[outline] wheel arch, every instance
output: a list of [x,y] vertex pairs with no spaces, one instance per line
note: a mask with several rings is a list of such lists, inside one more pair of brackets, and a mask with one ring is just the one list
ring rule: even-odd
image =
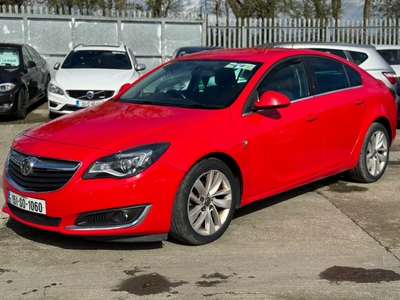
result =
[[236,181],[237,185],[239,189],[239,198],[237,199],[237,203],[235,203],[235,207],[237,210],[240,206],[243,192],[243,178],[241,170],[238,164],[234,158],[229,155],[225,153],[219,152],[213,152],[215,153],[210,153],[207,155],[199,159],[196,163],[204,159],[211,158],[215,158],[220,160],[226,164],[230,169],[231,170]]
[[373,122],[375,123],[379,123],[383,125],[387,131],[389,136],[390,145],[392,145],[393,140],[393,134],[392,129],[390,123],[388,119],[384,117],[379,117]]

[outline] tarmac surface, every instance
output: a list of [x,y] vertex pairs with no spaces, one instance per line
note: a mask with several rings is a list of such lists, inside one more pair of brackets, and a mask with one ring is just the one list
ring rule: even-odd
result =
[[[346,181],[340,176],[331,177],[255,203],[238,210],[228,229],[222,238],[211,244],[196,247],[183,245],[173,240],[156,243],[129,244],[125,243],[100,243],[38,230],[22,225],[0,212],[0,299],[119,299],[269,299],[273,300],[356,299],[400,299],[400,179],[400,131],[396,130],[398,138],[391,150],[389,165],[381,180],[372,184],[360,184]],[[25,120],[0,120],[0,163],[3,167],[11,141],[18,133],[32,126],[48,121],[47,105],[43,104],[31,111]],[[5,200],[1,193],[0,204]]]

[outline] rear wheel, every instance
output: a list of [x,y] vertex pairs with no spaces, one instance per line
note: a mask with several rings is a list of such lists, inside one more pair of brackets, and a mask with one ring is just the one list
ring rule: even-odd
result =
[[181,241],[189,244],[198,245],[209,243],[218,239],[226,230],[233,216],[235,208],[239,195],[239,191],[234,177],[228,166],[220,160],[215,158],[210,158],[201,161],[194,165],[184,178],[176,194],[171,221],[171,236]]
[[379,123],[373,123],[368,130],[365,137],[362,147],[358,162],[356,167],[348,172],[350,178],[356,181],[366,183],[374,182],[380,179],[383,175],[387,166],[389,158],[389,136],[385,127]]
[[17,109],[17,117],[20,119],[25,119],[27,112],[28,95],[27,90],[23,87],[21,87],[19,93],[18,92]]

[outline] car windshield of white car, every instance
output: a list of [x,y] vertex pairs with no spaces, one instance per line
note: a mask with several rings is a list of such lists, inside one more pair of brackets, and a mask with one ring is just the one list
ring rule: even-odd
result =
[[20,65],[20,61],[19,52],[17,49],[4,48],[0,48],[0,69],[10,71],[18,69]]
[[157,105],[197,108],[207,108],[211,109],[227,107],[233,103],[244,88],[250,79],[259,67],[260,63],[237,61],[213,60],[183,60],[181,61],[172,61],[166,65],[139,81],[120,97],[118,101],[124,102]]
[[62,68],[71,69],[77,68],[92,69],[132,69],[131,63],[127,53],[122,51],[96,50],[82,50],[78,51],[71,51],[63,63]]

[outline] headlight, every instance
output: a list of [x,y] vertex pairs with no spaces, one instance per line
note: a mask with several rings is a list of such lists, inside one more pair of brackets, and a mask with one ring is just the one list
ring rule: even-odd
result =
[[49,92],[61,95],[64,95],[64,93],[62,89],[52,83],[50,83],[48,87],[48,90]]
[[154,163],[167,149],[169,147],[169,143],[158,143],[138,147],[119,152],[102,158],[93,163],[85,173],[83,177],[84,179],[95,178],[124,178],[136,175],[144,170]]
[[12,90],[16,85],[12,83],[2,83],[4,84],[0,84],[0,92],[6,92]]

